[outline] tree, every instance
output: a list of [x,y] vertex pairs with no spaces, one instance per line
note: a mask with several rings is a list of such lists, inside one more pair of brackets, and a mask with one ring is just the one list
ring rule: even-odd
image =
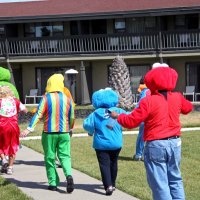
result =
[[124,109],[129,110],[133,107],[133,95],[131,89],[130,80],[130,76],[129,71],[122,57],[121,56],[117,56],[113,61],[112,66],[109,67],[109,86],[114,90],[118,92],[119,96],[119,106]]

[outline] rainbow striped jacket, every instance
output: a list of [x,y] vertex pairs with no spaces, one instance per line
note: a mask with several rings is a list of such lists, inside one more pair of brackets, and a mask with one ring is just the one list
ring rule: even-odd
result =
[[74,124],[75,117],[74,116],[74,108],[73,108],[71,99],[67,97],[64,93],[60,92],[53,92],[51,93],[46,93],[41,100],[38,106],[37,111],[33,117],[28,127],[29,130],[33,131],[36,125],[42,117],[43,119],[44,117],[44,126],[43,131],[46,132],[50,133],[61,132],[68,132],[73,128]]

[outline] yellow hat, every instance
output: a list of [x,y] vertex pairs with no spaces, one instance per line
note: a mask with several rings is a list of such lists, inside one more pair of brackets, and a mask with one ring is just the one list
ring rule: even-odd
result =
[[64,88],[64,78],[62,74],[55,74],[51,76],[47,81],[46,91],[47,93],[52,92],[57,92],[55,91],[63,92]]

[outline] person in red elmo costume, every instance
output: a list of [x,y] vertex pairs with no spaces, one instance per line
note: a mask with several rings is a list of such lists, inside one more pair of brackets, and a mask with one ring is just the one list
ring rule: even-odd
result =
[[178,77],[177,72],[166,64],[155,63],[150,71],[145,75],[145,79],[144,81],[146,85],[151,91],[151,95],[146,97],[141,100],[139,107],[134,109],[130,114],[119,114],[115,112],[111,112],[111,117],[115,118],[123,127],[131,129],[137,127],[143,121],[145,125],[144,132],[144,141],[146,142],[144,152],[144,162],[146,170],[147,178],[148,183],[152,191],[153,197],[154,200],[185,200],[184,188],[180,170],[181,152],[181,126],[179,118],[181,113],[183,114],[187,114],[192,111],[193,107],[191,103],[183,97],[182,93],[171,91],[175,88]]

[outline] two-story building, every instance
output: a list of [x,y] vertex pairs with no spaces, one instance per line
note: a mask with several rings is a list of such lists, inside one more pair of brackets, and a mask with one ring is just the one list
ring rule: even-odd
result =
[[[0,0],[0,65],[5,67],[10,65],[12,67],[16,85],[22,99],[34,88],[38,89],[38,95],[44,94],[47,78],[52,74],[56,72],[65,74],[68,69],[74,69],[78,71],[75,82],[65,78],[66,86],[70,88],[77,104],[85,104],[90,102],[91,95],[96,89],[104,88],[108,86],[109,67],[112,63],[113,59],[118,55],[122,56],[129,69],[134,93],[136,90],[140,77],[146,73],[154,62],[166,62],[178,72],[179,78],[176,89],[182,92],[185,91],[186,86],[195,86],[195,92],[200,92],[200,0],[183,0],[179,1],[165,0],[142,0],[138,1],[134,0],[100,0],[5,0]],[[200,95],[196,97],[200,100]]]

